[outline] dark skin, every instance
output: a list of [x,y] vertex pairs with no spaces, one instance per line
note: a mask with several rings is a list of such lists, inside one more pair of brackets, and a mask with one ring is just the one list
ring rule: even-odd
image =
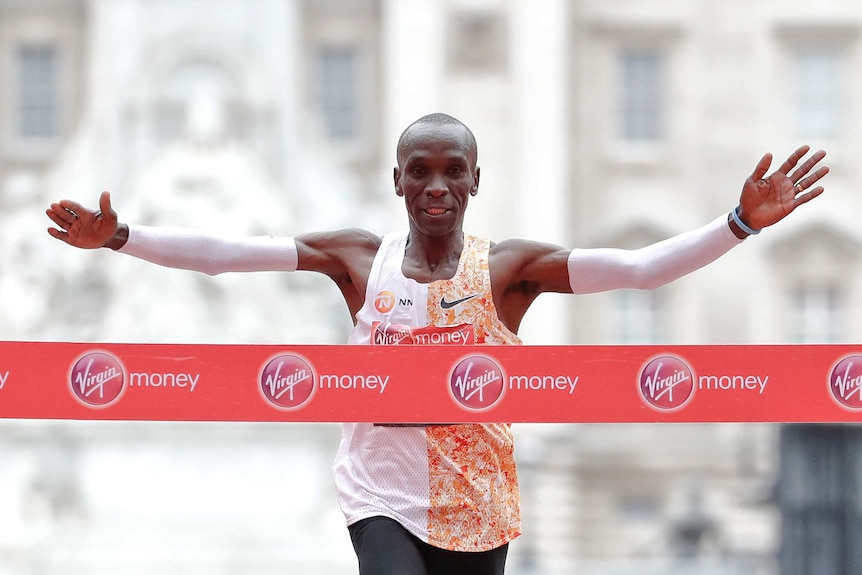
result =
[[[462,124],[437,125],[419,123],[409,129],[405,145],[399,148],[394,176],[395,193],[404,199],[409,223],[409,238],[402,269],[405,276],[422,283],[454,277],[463,246],[463,223],[469,199],[478,193],[480,174],[475,146]],[[516,333],[527,310],[538,295],[545,292],[571,293],[567,263],[570,250],[556,245],[520,239],[492,243],[489,255],[492,294],[499,318],[508,329]],[[825,165],[811,172],[826,154],[820,150],[796,167],[809,151],[808,146],[801,146],[777,170],[766,176],[772,161],[771,153],[764,155],[744,184],[740,198],[740,217],[749,227],[760,229],[775,224],[803,204],[820,195],[824,187],[814,185],[830,171]],[[319,272],[331,278],[341,291],[353,318],[364,303],[367,282],[373,260],[383,238],[365,230],[345,229],[337,231],[301,234],[295,238],[298,255],[298,269]],[[100,210],[94,211],[68,199],[52,204],[46,213],[58,228],[47,229],[53,237],[79,248],[121,247],[128,236],[128,227],[118,222],[117,215],[111,206],[109,193],[105,192],[100,199]],[[737,237],[744,238],[747,234],[729,219],[728,225]]]

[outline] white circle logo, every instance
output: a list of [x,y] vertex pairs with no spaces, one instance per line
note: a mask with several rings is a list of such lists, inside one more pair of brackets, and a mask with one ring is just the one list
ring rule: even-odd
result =
[[650,406],[661,411],[672,411],[682,407],[692,398],[694,391],[694,374],[689,365],[683,360],[675,356],[666,355],[653,358],[641,369],[638,388],[642,398]]
[[297,409],[307,403],[315,392],[317,376],[314,369],[310,363],[300,356],[289,353],[284,353],[271,358],[264,366],[260,374],[259,380],[260,390],[264,398],[275,407],[285,410]]
[[500,400],[505,389],[506,375],[497,362],[489,357],[481,355],[471,355],[459,361],[450,373],[449,390],[453,398],[462,406],[470,410],[477,411],[488,409]]

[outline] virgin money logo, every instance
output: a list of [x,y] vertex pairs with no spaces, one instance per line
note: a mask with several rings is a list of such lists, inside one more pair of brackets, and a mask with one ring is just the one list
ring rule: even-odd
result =
[[373,345],[466,345],[474,343],[474,330],[472,324],[461,324],[441,326],[412,326],[401,324],[394,324],[390,322],[372,322],[372,331],[370,340]]
[[373,322],[372,327],[371,341],[372,345],[393,345],[414,344],[410,326],[388,322]]
[[286,410],[296,409],[307,403],[311,398],[316,388],[317,376],[313,367],[306,359],[294,354],[286,353],[275,356],[265,364],[259,376],[260,390],[264,398],[275,407]]
[[395,307],[396,299],[395,294],[390,291],[381,291],[376,295],[374,302],[374,306],[377,311],[381,313],[388,313]]
[[505,388],[506,375],[500,366],[491,358],[480,355],[471,355],[459,361],[450,373],[449,390],[453,398],[462,406],[470,410],[479,411],[488,409],[500,400]]
[[691,398],[694,392],[694,376],[693,372],[687,363],[678,357],[666,355],[656,357],[648,362],[641,371],[639,379],[639,391],[644,401],[650,406],[658,410],[669,411],[678,409],[685,405]]
[[74,362],[69,373],[69,379],[70,387],[74,397],[86,406],[97,408],[107,407],[117,401],[125,390],[127,377],[124,366],[114,355],[102,351],[87,352]]
[[862,410],[862,355],[847,355],[834,365],[829,376],[829,389],[833,398],[840,406],[852,410]]

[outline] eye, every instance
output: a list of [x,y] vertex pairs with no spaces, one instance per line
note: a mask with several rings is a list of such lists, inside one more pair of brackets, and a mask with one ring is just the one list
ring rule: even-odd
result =
[[422,166],[415,166],[410,169],[410,173],[415,177],[421,177],[425,175],[426,173],[426,169]]
[[454,166],[449,169],[449,171],[450,175],[455,176],[459,176],[463,174],[464,170],[461,166]]

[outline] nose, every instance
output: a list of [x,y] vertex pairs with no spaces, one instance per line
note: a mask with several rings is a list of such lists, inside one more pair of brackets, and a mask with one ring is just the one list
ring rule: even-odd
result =
[[440,197],[448,193],[448,186],[446,180],[439,174],[435,174],[429,181],[424,192],[430,197]]

